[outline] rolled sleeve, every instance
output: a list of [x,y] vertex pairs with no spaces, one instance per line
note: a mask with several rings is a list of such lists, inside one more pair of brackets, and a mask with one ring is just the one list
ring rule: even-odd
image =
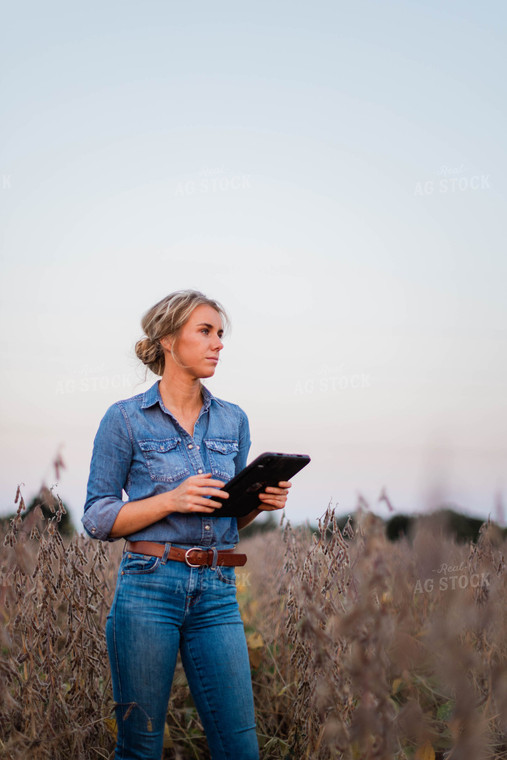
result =
[[86,499],[82,521],[85,530],[92,538],[111,541],[116,540],[110,537],[110,533],[119,512],[126,502],[122,501],[122,493],[126,488],[133,455],[132,437],[120,407],[116,404],[109,408],[101,422],[94,441]]

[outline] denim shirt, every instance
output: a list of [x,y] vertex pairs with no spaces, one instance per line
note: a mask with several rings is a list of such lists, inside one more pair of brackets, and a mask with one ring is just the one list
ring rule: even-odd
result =
[[[157,381],[148,391],[113,404],[102,419],[94,441],[84,514],[81,521],[91,538],[113,541],[110,532],[120,510],[126,502],[122,500],[122,492],[126,493],[129,501],[136,501],[174,489],[191,475],[211,472],[213,477],[226,482],[245,467],[250,444],[249,419],[239,406],[216,398],[203,386],[203,405],[195,425],[193,437],[186,431],[163,404]],[[135,533],[124,537],[133,540],[145,540],[174,543],[183,546],[211,546],[218,549],[233,548],[239,539],[236,518],[216,516],[212,513],[171,513],[164,518]]]

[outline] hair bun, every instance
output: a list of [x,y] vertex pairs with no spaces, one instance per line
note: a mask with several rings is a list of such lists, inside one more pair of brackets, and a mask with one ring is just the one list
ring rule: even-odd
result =
[[141,338],[135,345],[135,352],[140,361],[148,367],[154,374],[161,375],[163,374],[164,357],[159,341],[148,338]]

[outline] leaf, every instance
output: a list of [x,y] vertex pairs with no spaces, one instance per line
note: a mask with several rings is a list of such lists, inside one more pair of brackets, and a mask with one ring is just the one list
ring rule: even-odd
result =
[[255,669],[261,664],[262,660],[262,654],[261,650],[249,650],[248,655],[249,653],[249,659],[251,667]]
[[396,694],[400,689],[403,682],[403,678],[397,678],[393,680],[392,689],[392,694]]
[[117,735],[117,725],[116,720],[113,716],[113,718],[105,718],[104,722],[107,729],[114,739],[116,739]]
[[259,666],[262,660],[262,654],[265,644],[261,634],[257,632],[247,635],[247,641],[248,651],[251,667],[256,668]]
[[437,713],[437,719],[445,722],[449,721],[451,717],[455,707],[454,701],[450,700],[439,706]]
[[435,760],[435,751],[428,740],[425,744],[418,748],[414,756],[414,760]]
[[165,748],[169,748],[173,746],[173,741],[171,736],[170,733],[169,727],[167,723],[165,723],[164,728],[163,747]]
[[247,640],[247,644],[249,649],[260,649],[264,648],[265,644],[262,636],[259,632],[255,632],[248,635]]

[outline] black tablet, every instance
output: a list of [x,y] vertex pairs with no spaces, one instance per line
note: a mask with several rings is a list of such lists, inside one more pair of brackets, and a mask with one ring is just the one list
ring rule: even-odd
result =
[[217,517],[242,517],[255,509],[261,504],[257,494],[265,490],[266,486],[277,486],[280,481],[287,481],[300,470],[310,462],[310,457],[307,455],[266,452],[257,457],[221,489],[229,493],[229,498],[223,500],[223,506],[215,512]]

